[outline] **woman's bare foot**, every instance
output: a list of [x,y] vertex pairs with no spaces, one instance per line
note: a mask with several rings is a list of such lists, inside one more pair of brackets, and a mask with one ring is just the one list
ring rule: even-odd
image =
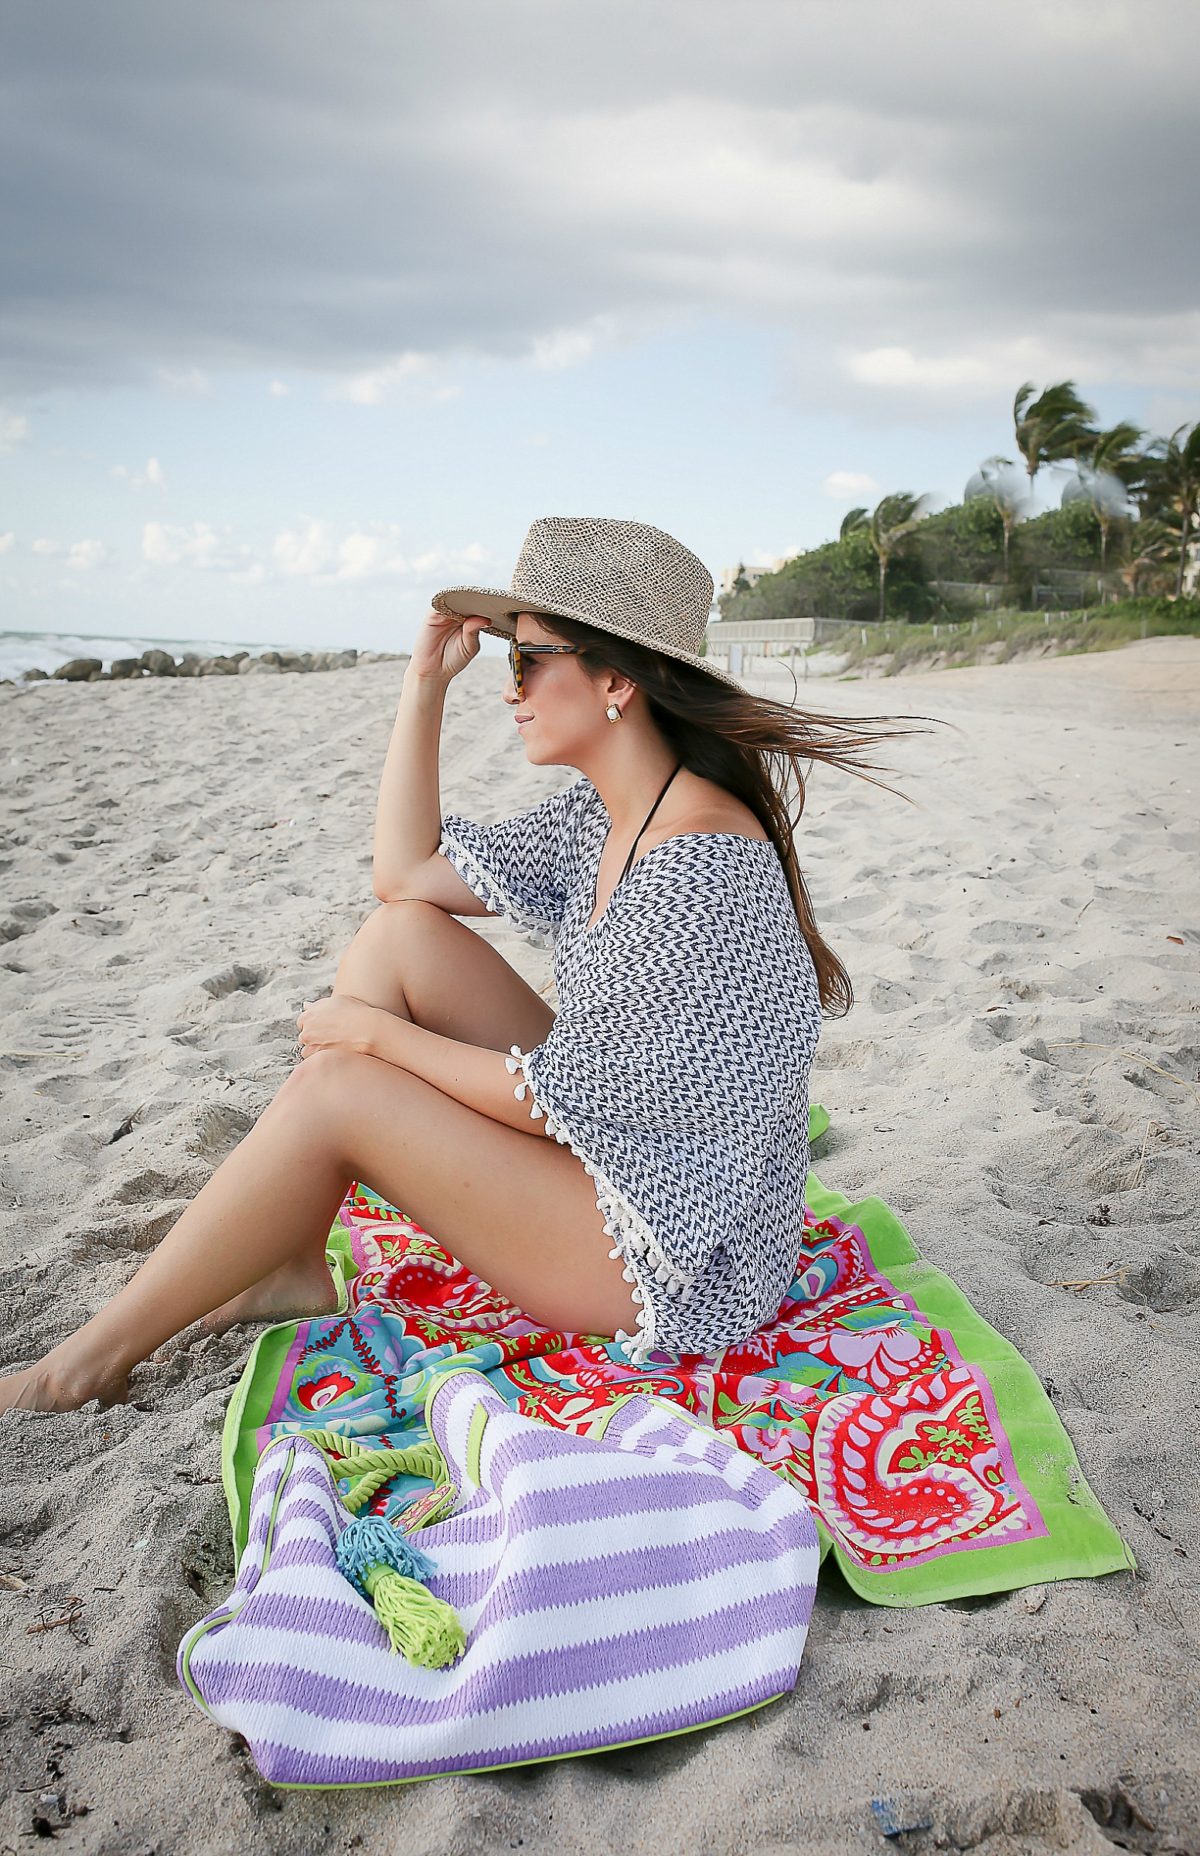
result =
[[338,1295],[323,1254],[314,1252],[310,1257],[291,1260],[204,1317],[201,1324],[206,1333],[219,1334],[238,1322],[258,1319],[279,1320],[290,1317],[317,1316],[334,1312],[337,1306]]
[[81,1370],[67,1342],[53,1350],[32,1367],[0,1377],[0,1412],[15,1409],[49,1412],[64,1412],[78,1409],[95,1398],[102,1407],[125,1402],[129,1391],[127,1375],[119,1371],[103,1374]]

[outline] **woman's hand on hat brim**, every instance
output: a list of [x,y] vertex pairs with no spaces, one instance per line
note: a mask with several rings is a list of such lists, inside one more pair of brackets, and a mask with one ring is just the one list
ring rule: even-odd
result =
[[467,616],[447,614],[431,609],[415,640],[409,664],[415,676],[447,682],[462,671],[478,655],[480,631],[491,622],[478,615]]

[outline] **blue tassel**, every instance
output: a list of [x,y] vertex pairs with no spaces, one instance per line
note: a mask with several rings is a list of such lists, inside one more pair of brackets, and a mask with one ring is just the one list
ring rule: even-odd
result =
[[436,1570],[436,1564],[411,1544],[411,1540],[379,1516],[357,1516],[341,1533],[335,1552],[339,1569],[372,1606],[393,1647],[417,1667],[444,1668],[466,1648],[467,1635],[455,1608],[429,1591],[426,1581]]
[[364,1597],[370,1599],[366,1584],[366,1574],[376,1566],[384,1565],[406,1577],[424,1583],[436,1570],[435,1562],[415,1547],[410,1540],[380,1516],[368,1515],[354,1518],[343,1531],[338,1541],[336,1553],[339,1568],[345,1577],[352,1582]]

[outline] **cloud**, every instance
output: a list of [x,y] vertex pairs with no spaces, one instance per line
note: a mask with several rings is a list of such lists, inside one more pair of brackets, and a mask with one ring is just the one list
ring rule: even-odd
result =
[[[88,571],[108,563],[112,558],[112,551],[107,544],[97,538],[85,538],[74,542],[64,543],[45,537],[39,537],[32,542],[32,553],[44,557],[64,559],[68,569]],[[0,552],[6,551],[0,546]]]
[[[119,9],[77,8],[65,35],[52,8],[10,9],[0,90],[0,161],[8,181],[2,236],[24,256],[0,335],[0,392],[141,380],[180,394],[205,394],[216,371],[320,372],[351,402],[372,407],[399,393],[455,394],[443,371],[474,355],[556,370],[589,365],[603,349],[704,316],[780,330],[792,346],[783,398],[797,408],[947,409],[1024,379],[1148,380],[1167,395],[1200,389],[1198,242],[1185,236],[1194,185],[1194,77],[1176,48],[1192,40],[1189,0],[1157,0],[1151,12],[1106,0],[1009,0],[1002,34],[988,9],[872,0],[825,12],[764,0],[741,22],[715,0],[616,0],[562,9],[524,0],[499,8],[448,0],[440,8],[352,8],[332,45],[322,0],[290,0],[286,35],[272,10],[217,0],[192,12],[125,0]],[[1054,362],[1049,372],[1007,371],[1014,329]]]
[[294,530],[282,532],[275,537],[272,552],[276,567],[282,574],[311,577],[330,571],[335,555],[330,525],[322,521],[313,521],[302,531]]
[[749,552],[745,558],[744,565],[754,567],[762,567],[777,570],[788,559],[800,552],[799,544],[784,550],[782,554],[775,554],[763,549],[755,549]]
[[[966,342],[959,331],[939,346],[887,344],[865,349],[838,346],[835,371],[822,371],[802,364],[795,381],[811,411],[854,405],[877,421],[923,415],[928,424],[954,416],[963,406],[1010,407],[1018,386],[1027,379],[1039,384],[1071,377],[1087,398],[1103,385],[1129,383],[1167,388],[1190,379],[1195,392],[1200,390],[1200,310],[1160,316],[1156,333],[1151,334],[1148,319],[1098,311],[1088,316],[1044,317],[1038,334],[1014,336],[1007,330],[984,333]],[[1190,420],[1196,419],[1196,402],[1192,395]]]
[[157,380],[168,392],[181,397],[208,397],[211,392],[211,383],[207,375],[197,367],[180,370],[160,366],[157,370]]
[[869,474],[835,470],[827,475],[821,486],[824,493],[835,500],[851,503],[862,497],[874,497],[878,499],[882,494],[881,488]]
[[904,347],[887,347],[848,355],[844,362],[846,372],[854,379],[874,388],[915,387],[928,391],[956,393],[990,391],[993,383],[990,371],[980,357],[967,355],[918,357]]
[[0,407],[0,454],[11,452],[28,440],[30,432],[29,420],[25,417],[8,412],[4,407]]
[[586,327],[560,330],[548,335],[535,338],[531,357],[535,367],[546,370],[557,371],[579,365],[589,359],[600,343],[615,332],[613,318],[606,316],[595,316]]
[[131,487],[139,489],[149,487],[158,489],[165,488],[166,480],[159,460],[152,455],[147,461],[144,471],[136,472],[122,465],[113,466],[111,474],[129,482]]
[[272,559],[279,574],[327,584],[349,581],[367,581],[464,572],[491,558],[482,544],[474,543],[453,553],[437,548],[409,557],[401,547],[401,530],[398,524],[375,524],[349,530],[339,538],[327,520],[313,519],[300,529],[281,531],[272,543]]
[[[492,560],[489,551],[478,542],[455,550],[436,548],[412,555],[405,554],[399,524],[362,524],[339,531],[327,519],[311,518],[299,526],[278,532],[264,555],[226,528],[219,530],[209,523],[197,520],[187,526],[153,522],[144,524],[141,551],[144,565],[130,577],[141,581],[149,571],[188,568],[226,573],[233,582],[255,587],[271,580],[302,580],[314,585],[418,580],[427,576],[477,578],[479,566]],[[43,551],[62,552],[48,542]]]
[[329,390],[331,397],[347,399],[359,405],[379,405],[398,387],[429,372],[434,362],[430,355],[411,352],[400,355],[380,367],[356,374],[343,381],[335,383]]
[[292,389],[289,385],[278,379],[271,379],[267,390],[272,397],[280,398],[290,396]]
[[9,531],[0,535],[0,555],[6,554],[12,550],[15,542],[15,531]]
[[153,566],[167,568],[187,566],[206,571],[214,570],[233,572],[247,569],[254,556],[248,544],[234,542],[206,522],[196,521],[188,527],[154,521],[144,524],[142,542],[142,558]]

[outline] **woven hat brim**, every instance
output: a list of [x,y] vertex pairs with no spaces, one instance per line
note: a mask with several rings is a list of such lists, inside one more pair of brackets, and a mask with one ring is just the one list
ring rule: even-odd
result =
[[747,691],[742,683],[699,656],[648,640],[609,622],[604,622],[594,614],[564,606],[539,605],[536,601],[522,600],[509,589],[458,586],[442,590],[432,597],[431,604],[435,610],[459,617],[482,617],[490,621],[482,628],[486,634],[506,641],[516,635],[516,614],[523,612],[571,618],[628,639],[660,654],[690,665],[743,694]]

